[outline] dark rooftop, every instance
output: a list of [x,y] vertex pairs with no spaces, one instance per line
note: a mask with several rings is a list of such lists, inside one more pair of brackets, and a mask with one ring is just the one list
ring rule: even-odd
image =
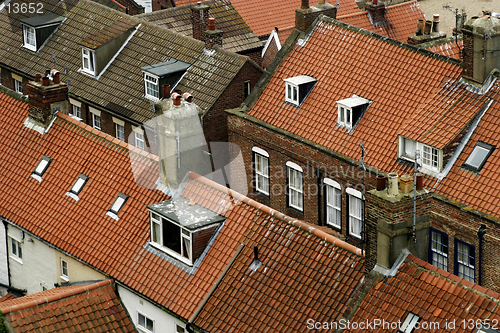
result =
[[178,72],[185,71],[192,65],[179,60],[172,58],[166,62],[164,62],[148,66],[140,67],[141,71],[144,71],[160,77],[169,74],[177,73]]
[[48,25],[52,25],[61,23],[65,18],[65,17],[56,14],[51,12],[48,13],[48,14],[40,16],[32,17],[19,20],[24,24],[28,25],[32,27],[38,27]]

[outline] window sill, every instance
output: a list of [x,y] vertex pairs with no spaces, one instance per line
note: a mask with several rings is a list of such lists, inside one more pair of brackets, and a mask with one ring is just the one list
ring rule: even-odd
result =
[[74,115],[70,114],[69,115],[70,117],[79,121],[82,121],[82,118],[80,118]]
[[254,191],[256,195],[260,195],[265,197],[269,199],[270,199],[270,194],[268,193],[266,193],[257,189],[254,190]]
[[159,250],[175,259],[180,261],[186,264],[186,265],[193,266],[193,262],[190,261],[190,260],[183,257],[179,254],[178,253],[163,246],[152,241],[148,241],[150,242],[148,243],[156,249]]
[[287,207],[287,208],[292,210],[303,215],[304,213],[303,209],[298,208],[293,206],[289,204]]
[[67,282],[71,281],[70,280],[69,277],[61,276],[59,278],[64,281]]
[[23,46],[22,44],[22,47],[28,50],[35,52],[37,52],[37,50],[36,46],[33,46],[28,44],[24,44]]
[[16,257],[12,255],[8,257],[10,257],[10,258],[17,262],[21,264],[23,264],[23,260],[18,257]]
[[326,222],[326,226],[336,231],[341,232],[342,230],[341,224],[340,226],[338,226],[337,225],[327,222]]
[[151,100],[155,102],[158,102],[160,99],[157,97],[156,97],[149,95],[145,94],[144,97],[145,98],[149,100]]

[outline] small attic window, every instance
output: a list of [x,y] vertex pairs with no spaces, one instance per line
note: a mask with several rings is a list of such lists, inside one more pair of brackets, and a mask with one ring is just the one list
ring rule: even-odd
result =
[[342,127],[346,128],[350,130],[354,129],[359,120],[360,120],[370,105],[371,101],[362,97],[354,95],[353,97],[338,101],[337,100],[338,110],[338,117],[337,124]]
[[50,164],[52,160],[52,159],[44,155],[33,172],[31,176],[36,179],[40,182],[42,181],[42,178],[41,178],[47,169]]
[[284,80],[286,84],[285,97],[285,101],[293,105],[297,106],[301,105],[316,83],[317,79],[313,77],[306,75],[302,75],[294,77],[285,79]]
[[96,74],[95,68],[95,55],[93,50],[82,48],[82,71],[83,71],[89,74],[94,75]]
[[115,219],[116,220],[120,219],[117,215],[125,203],[128,199],[128,196],[120,192],[115,200],[106,214],[107,215]]
[[169,61],[139,68],[144,74],[144,82],[145,92],[144,97],[156,101],[159,99],[163,98],[163,92],[161,87],[169,84],[172,90],[180,81],[191,65],[182,61],[172,58],[168,60]]
[[473,150],[467,159],[462,166],[473,171],[479,172],[480,171],[495,148],[495,147],[490,145],[483,142],[477,142],[477,143]]
[[41,49],[45,43],[59,26],[66,18],[53,13],[49,13],[45,15],[22,19],[20,21],[23,27],[23,47],[35,52]]
[[78,201],[79,199],[78,195],[82,190],[89,178],[89,177],[86,176],[82,174],[80,174],[68,193],[67,191],[66,195],[67,195]]
[[405,320],[401,325],[398,331],[396,332],[401,333],[412,333],[420,319],[420,317],[410,312],[409,312]]

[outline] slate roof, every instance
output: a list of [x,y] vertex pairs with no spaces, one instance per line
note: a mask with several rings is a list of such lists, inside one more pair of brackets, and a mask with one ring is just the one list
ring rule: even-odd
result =
[[371,31],[390,38],[396,40],[406,43],[410,35],[415,34],[418,19],[425,19],[425,15],[422,11],[416,0],[413,0],[390,6],[386,6],[385,19],[387,20],[384,24],[374,27],[370,22],[367,11],[354,13],[353,14],[337,16],[337,20],[344,22],[351,25]]
[[[364,258],[361,250],[321,231],[312,225],[286,217],[282,214],[260,204],[262,212],[253,217],[254,222],[248,231],[238,241],[244,245],[215,291],[201,311],[194,324],[208,331],[233,332],[266,332],[270,330],[281,332],[302,332],[308,318],[315,318],[319,320],[331,320],[341,317],[364,275]],[[261,264],[254,272],[250,267],[254,259],[254,246],[258,246],[258,254]],[[199,198],[205,198],[204,190],[192,188],[189,192],[198,193]],[[257,204],[246,197],[243,201],[251,205]]]
[[[350,26],[342,22],[323,17],[318,22],[305,46],[295,45],[276,71],[248,115],[299,136],[354,160],[359,160],[361,153],[358,145],[362,140],[369,154],[365,159],[366,164],[388,173],[397,168],[397,138],[403,124],[423,102],[440,90],[446,82],[459,79],[461,71],[460,62],[425,51],[416,52],[417,48],[375,34],[369,31]],[[372,101],[369,107],[351,134],[344,128],[337,126],[338,109],[335,102],[352,96],[355,94]],[[299,108],[284,102],[285,85],[284,79],[301,75],[309,75],[319,80]]]
[[[231,2],[255,34],[260,37],[268,36],[276,26],[279,30],[287,28],[295,24],[295,10],[301,7],[301,0],[291,0],[255,0],[251,1],[245,0],[232,0]],[[354,0],[325,0],[332,5],[340,4],[337,8],[337,16],[345,15],[359,12],[360,11]],[[315,0],[310,0],[310,7],[315,4]]]
[[[210,6],[210,17],[215,17],[216,28],[224,31],[222,47],[227,50],[238,53],[243,53],[247,51],[262,48],[262,44],[247,24],[236,10],[229,0],[213,0],[202,2]],[[161,10],[136,16],[156,24],[171,29],[183,35],[192,37],[192,32],[191,9],[190,5],[180,6],[176,1],[177,7]]]
[[138,23],[125,18],[121,18],[111,24],[105,27],[101,30],[94,34],[80,41],[78,44],[87,47],[91,49],[95,49],[111,41],[127,31],[138,24]]
[[[153,117],[150,101],[144,97],[144,77],[139,68],[167,61],[172,57],[193,65],[176,88],[189,93],[196,97],[197,103],[205,112],[210,109],[220,95],[248,59],[215,47],[215,52],[210,55],[204,52],[204,43],[106,7],[88,0],[70,0],[63,2],[55,2],[51,0],[42,0],[44,13],[52,11],[67,18],[39,52],[35,53],[21,46],[23,42],[22,28],[19,20],[35,14],[29,14],[0,12],[0,28],[3,32],[0,51],[0,65],[16,69],[31,78],[38,72],[43,73],[46,69],[57,68],[61,73],[61,81],[65,83],[68,77],[64,74],[64,66],[69,67],[70,93],[83,98],[111,111],[117,115],[138,123],[143,123]],[[77,71],[82,67],[81,48],[78,42],[101,31],[121,18],[137,23],[138,30],[98,80]],[[53,54],[58,62],[54,67]],[[13,0],[12,5],[20,0]]]
[[0,310],[13,328],[14,333],[29,332],[115,332],[131,333],[136,331],[128,315],[114,290],[111,280],[107,280],[92,284],[80,286],[73,286],[50,289],[46,291],[0,303]]
[[[488,318],[491,324],[500,321],[500,294],[486,289],[431,265],[410,254],[399,269],[394,277],[389,277],[370,288],[350,322],[352,323],[369,322],[373,323],[375,319],[384,320],[389,323],[404,322],[409,312],[419,315],[421,328],[417,328],[412,332],[476,332],[475,327],[471,329],[469,320],[481,322]],[[435,323],[439,325],[439,329],[424,329],[424,323]],[[373,332],[388,332],[380,326],[368,331]],[[446,328],[446,324],[455,321],[456,325],[454,329]],[[352,328],[343,332],[356,332],[360,331]]]

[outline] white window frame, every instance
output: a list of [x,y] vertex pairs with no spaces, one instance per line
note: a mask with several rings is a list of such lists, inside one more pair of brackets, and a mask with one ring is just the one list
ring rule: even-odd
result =
[[[144,73],[145,94],[145,97],[154,100],[159,100],[159,77],[152,75],[148,73]],[[150,84],[150,87],[148,87],[148,84]],[[149,93],[152,92],[153,94]],[[156,89],[153,88],[156,87]]]
[[298,105],[299,97],[299,87],[296,85],[289,82],[286,82],[286,86],[285,101],[295,105]]
[[342,127],[349,129],[351,129],[353,124],[352,123],[352,118],[353,114],[352,112],[352,108],[340,103],[338,103],[338,119],[337,124]]
[[175,324],[176,327],[175,330],[176,333],[185,333],[185,328],[178,324]]
[[145,150],[145,141],[144,134],[139,132],[136,130],[133,132],[135,133],[134,137],[135,143],[135,147],[142,150]]
[[14,89],[17,93],[22,94],[23,94],[23,91],[22,82],[16,79],[14,79]]
[[419,316],[409,312],[406,318],[401,325],[397,332],[400,333],[412,333],[420,320]]
[[93,113],[92,114],[92,118],[93,128],[98,129],[96,130],[101,130],[101,119],[100,115]]
[[[255,190],[269,197],[270,182],[269,167],[269,155],[266,151],[262,149],[257,147],[253,147],[252,150],[254,156]],[[259,166],[263,166],[263,163],[268,163],[263,169],[259,169],[258,165]],[[267,189],[266,186],[266,179],[267,181]]]
[[[36,29],[27,25],[23,24],[23,42],[24,40],[23,47],[36,52],[37,51],[36,38]],[[33,36],[33,44],[29,43],[28,44],[29,38],[28,39],[29,32],[32,32]]]
[[10,257],[17,261],[21,263],[23,263],[23,255],[22,242],[12,237],[8,237],[11,239],[9,243],[10,243]]
[[[95,76],[96,74],[95,53],[92,49],[82,48],[82,71],[84,72]],[[88,66],[84,66],[86,61],[88,62]]]
[[81,192],[85,186],[87,181],[88,181],[89,177],[83,174],[80,174],[75,182],[72,186],[69,192],[71,192],[76,195],[78,196]]
[[[327,225],[331,226],[337,229],[342,229],[342,211],[341,207],[342,203],[342,190],[341,185],[337,182],[326,177],[323,181],[325,186],[326,210],[326,221]],[[339,201],[335,200],[339,198]]]
[[[192,233],[181,225],[154,212],[150,212],[151,228],[151,244],[170,255],[191,266],[194,262],[193,257],[193,250]],[[174,225],[178,226],[180,230],[180,238],[181,244],[180,243],[181,254],[175,251],[164,245],[163,234],[163,220]],[[188,242],[186,248],[189,253],[185,257],[184,248],[185,242]]]
[[[448,272],[449,262],[449,237],[444,233],[436,230],[430,229],[430,263],[434,266],[442,269]],[[446,237],[447,243],[446,248],[446,252],[442,251],[442,247],[444,244],[443,237]],[[435,235],[440,237],[434,237]]]
[[[429,173],[439,173],[442,169],[442,150],[433,147],[425,144],[405,137],[400,135],[398,140],[399,146],[398,157],[413,162],[415,161],[415,156],[414,152],[418,151],[420,155],[420,160],[418,161],[422,163],[422,171]],[[412,150],[411,148],[409,153],[406,148],[406,147],[414,143],[414,147],[413,156],[409,156]],[[434,165],[433,160],[434,156],[437,163],[437,166]],[[430,159],[426,157],[429,153],[430,151]]]
[[73,105],[72,106],[72,114],[74,117],[75,118],[81,121],[82,120],[81,115],[81,106]]
[[364,197],[361,192],[356,190],[352,188],[347,188],[346,192],[348,196],[348,207],[349,231],[349,235],[361,240],[363,239],[362,234],[363,230],[364,218]]
[[[292,162],[286,162],[287,170],[288,206],[303,212],[304,200],[303,190],[304,186],[303,169],[298,165]],[[299,180],[299,184],[293,184],[292,186],[292,177],[297,177],[297,180]],[[294,199],[294,196],[296,196],[297,200]],[[295,186],[299,185],[301,186]]]
[[125,141],[125,133],[124,126],[117,123],[115,123],[116,134],[116,138],[122,141]]
[[[137,311],[137,328],[142,331],[145,332],[150,333],[154,333],[154,329],[155,323],[154,319],[152,319],[143,313],[139,311]],[[151,321],[152,323],[152,330],[148,329],[147,327],[140,324],[140,317],[138,316],[143,316],[144,318],[144,322],[147,326],[147,320]]]
[[[65,260],[61,258],[61,274],[60,278],[65,281],[68,282],[69,280],[69,269],[68,262]],[[65,274],[65,270],[66,268],[66,272]]]

